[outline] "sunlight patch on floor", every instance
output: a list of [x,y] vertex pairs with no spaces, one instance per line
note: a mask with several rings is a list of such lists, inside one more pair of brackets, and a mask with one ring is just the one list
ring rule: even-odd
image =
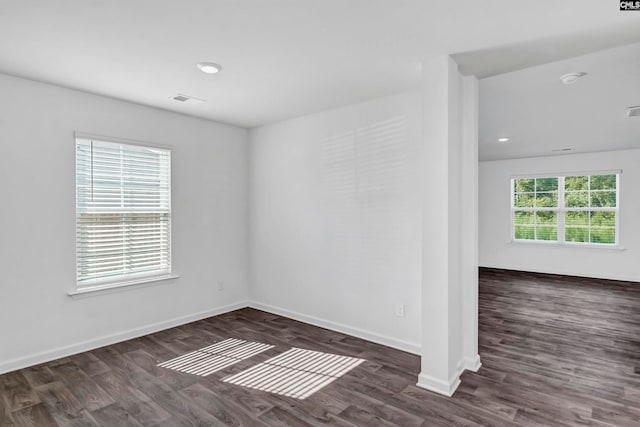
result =
[[157,366],[195,375],[206,376],[226,368],[274,347],[273,345],[230,338],[209,346],[186,354],[159,364]]
[[304,399],[331,383],[366,360],[362,359],[296,348],[293,348],[285,352],[237,374],[225,378],[221,381],[233,384],[295,398]]

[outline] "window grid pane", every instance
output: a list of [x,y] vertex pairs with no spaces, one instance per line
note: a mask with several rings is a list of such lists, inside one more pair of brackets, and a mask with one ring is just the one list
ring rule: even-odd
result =
[[536,178],[519,178],[513,180],[512,195],[513,204],[512,208],[513,238],[520,240],[543,240],[590,244],[617,244],[618,198],[617,190],[619,178],[617,174],[595,174],[593,175],[584,175]]
[[559,200],[558,196],[559,184],[559,179],[554,177],[547,178],[526,178],[514,180],[513,193],[514,206],[513,219],[514,226],[513,237],[519,240],[533,240],[558,241],[558,212]]

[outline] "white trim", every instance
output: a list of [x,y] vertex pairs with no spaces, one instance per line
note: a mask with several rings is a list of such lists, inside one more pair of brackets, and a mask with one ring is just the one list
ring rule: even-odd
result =
[[[105,336],[10,360],[0,362],[0,374],[17,370],[102,347],[143,336],[203,319],[248,307],[279,315],[313,325],[353,336],[413,354],[420,355],[422,350],[420,344],[397,339],[383,335],[338,323],[299,313],[255,301],[241,301],[236,303],[193,314],[179,317],[135,328]],[[465,362],[463,369],[468,366]]]
[[169,280],[176,279],[180,276],[173,274],[168,274],[166,275],[144,276],[136,279],[114,282],[106,283],[101,285],[78,287],[77,289],[66,292],[70,297],[75,298],[82,296],[96,295],[115,292],[117,290],[121,290],[124,288],[137,287],[135,288],[145,287]]
[[290,310],[251,300],[249,303],[249,307],[296,320],[316,326],[328,329],[350,335],[376,343],[417,355],[421,355],[421,344],[410,342],[354,327],[320,318],[296,312]]
[[515,174],[511,175],[511,179],[534,178],[551,178],[573,176],[601,175],[614,174],[622,174],[622,169],[613,169],[609,170],[602,170],[580,171],[571,171],[542,173],[524,174]]
[[417,386],[448,397],[452,397],[456,390],[461,383],[460,377],[465,370],[467,370],[477,373],[481,366],[482,366],[479,354],[477,354],[472,358],[465,358],[460,360],[457,365],[455,374],[451,376],[448,381],[444,381],[423,373],[419,373]]
[[74,131],[74,139],[94,140],[118,144],[124,144],[147,148],[154,148],[171,151],[173,148],[172,146],[137,140],[101,135],[88,133],[79,131]]
[[418,381],[416,385],[421,388],[449,397],[452,397],[461,382],[460,378],[461,372],[457,371],[448,381],[443,381],[425,374],[420,373],[418,377]]
[[640,276],[631,276],[612,274],[591,273],[582,271],[577,272],[559,269],[551,269],[545,268],[544,271],[535,268],[512,266],[514,265],[506,266],[500,266],[500,262],[485,262],[478,267],[485,268],[531,273],[567,276],[579,278],[588,278],[617,281],[640,282]]
[[[557,241],[561,243],[566,243],[566,205],[565,196],[566,192],[565,183],[565,176],[559,177],[558,200],[558,206],[563,208],[557,214],[556,220],[557,224]],[[617,229],[616,230],[616,239],[618,238]],[[586,214],[589,216],[589,224],[590,222],[590,214]],[[616,225],[618,222],[616,216]],[[514,238],[515,236],[515,228],[514,230]],[[616,181],[618,176],[616,175]],[[589,234],[590,232],[590,226],[589,228]],[[616,191],[617,194],[617,188]]]
[[507,244],[524,245],[534,245],[532,246],[540,245],[546,248],[550,247],[565,248],[576,248],[592,250],[622,251],[626,251],[627,248],[614,244],[591,243],[591,244],[576,242],[566,242],[534,240],[518,239],[514,239],[507,241]]
[[0,374],[6,373],[80,353],[124,341],[132,339],[189,323],[240,309],[247,307],[247,301],[241,301],[236,303],[212,309],[197,313],[179,317],[131,329],[121,332],[42,352],[15,359],[0,362]]
[[478,371],[482,365],[481,363],[480,356],[481,355],[477,354],[472,358],[467,358],[463,359],[462,364],[463,371],[464,370],[468,370],[474,372],[478,372]]

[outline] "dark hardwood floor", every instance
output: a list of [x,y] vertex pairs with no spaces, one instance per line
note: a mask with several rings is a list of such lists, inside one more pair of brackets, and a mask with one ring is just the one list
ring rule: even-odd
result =
[[[640,426],[640,284],[491,270],[482,270],[480,284],[480,352],[483,365],[478,373],[463,373],[461,386],[451,399],[415,387],[420,366],[419,357],[358,339],[252,309],[241,310],[0,376],[0,426],[291,426],[323,425],[346,426],[410,426],[493,425],[497,426],[588,425]],[[220,380],[292,348],[296,347],[367,359],[364,363],[303,401],[225,383]],[[157,364],[228,338],[236,338],[270,344],[275,347],[204,378],[159,367]]]

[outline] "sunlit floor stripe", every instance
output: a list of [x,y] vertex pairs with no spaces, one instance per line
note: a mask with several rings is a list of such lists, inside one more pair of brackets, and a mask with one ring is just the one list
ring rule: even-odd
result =
[[326,386],[362,363],[364,359],[350,357],[295,348],[293,348],[285,352],[237,374],[225,378],[221,381],[241,386],[295,398],[304,399]]
[[247,341],[231,338],[158,364],[158,366],[178,371],[201,376],[206,376],[226,368],[274,347],[273,345]]
[[170,368],[174,368],[183,365],[189,365],[193,363],[197,360],[207,359],[212,354],[217,354],[230,348],[236,347],[246,342],[245,341],[234,339],[228,339],[218,343],[193,352],[191,352],[177,358],[168,361],[158,365],[159,366]]

